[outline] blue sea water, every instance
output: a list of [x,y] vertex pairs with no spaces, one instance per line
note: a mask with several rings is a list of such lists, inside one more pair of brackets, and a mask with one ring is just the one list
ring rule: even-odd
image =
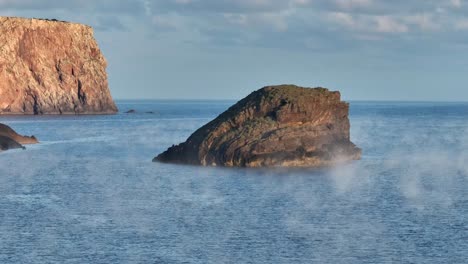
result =
[[107,116],[70,116],[0,117],[0,122],[8,124],[22,134],[35,134],[42,142],[24,149],[0,153],[0,263],[468,263],[468,103],[351,102],[352,140],[363,149],[363,160],[334,168],[317,170],[295,169],[244,169],[208,168],[152,163],[152,158],[172,145],[183,141],[195,130],[229,107],[233,101],[119,101],[120,111],[135,109],[138,113]]

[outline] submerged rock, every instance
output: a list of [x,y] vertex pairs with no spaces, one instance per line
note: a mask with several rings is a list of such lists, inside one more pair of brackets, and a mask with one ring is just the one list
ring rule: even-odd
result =
[[281,85],[265,87],[252,93],[191,135],[185,142],[177,146],[173,146],[153,160],[162,162],[209,166],[230,166],[249,167],[282,166],[314,167],[329,166],[341,162],[360,159],[362,151],[350,141],[350,123],[348,117],[349,107],[348,103],[341,101],[339,92],[332,92],[324,88],[304,88],[292,85]]
[[0,17],[0,114],[109,114],[117,112],[117,108],[112,98],[109,90],[106,69],[107,63],[99,48],[93,35],[93,29],[85,25],[52,20]]
[[0,122],[0,136],[6,137],[11,139],[21,144],[36,144],[39,142],[38,141],[35,136],[28,137],[30,136],[24,136],[20,135],[13,130],[12,128],[4,124],[1,124]]

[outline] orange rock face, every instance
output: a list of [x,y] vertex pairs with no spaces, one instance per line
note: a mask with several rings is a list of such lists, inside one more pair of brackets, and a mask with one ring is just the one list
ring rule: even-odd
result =
[[324,88],[304,88],[291,85],[282,85],[266,87],[254,92],[227,110],[218,117],[195,132],[185,142],[173,147],[156,157],[154,161],[210,166],[265,167],[273,166],[292,167],[313,167],[328,166],[345,161],[361,159],[361,150],[350,141],[350,123],[348,118],[349,104],[340,100],[340,92],[331,92]]
[[0,17],[0,114],[109,114],[117,112],[117,108],[112,98],[109,90],[106,69],[107,64],[94,38],[92,28],[85,25],[65,22],[34,19]]

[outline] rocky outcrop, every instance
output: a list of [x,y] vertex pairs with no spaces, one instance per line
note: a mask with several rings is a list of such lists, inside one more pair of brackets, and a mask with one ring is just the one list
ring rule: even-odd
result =
[[360,159],[362,151],[350,141],[350,123],[348,118],[349,104],[341,101],[339,92],[331,92],[324,88],[304,88],[291,85],[265,87],[252,93],[191,135],[186,142],[170,148],[152,161],[209,166],[235,166],[246,167],[287,166],[310,167],[328,166],[341,162]]
[[24,149],[25,147],[20,144],[12,139],[8,137],[0,136],[0,152],[3,151],[5,151],[11,149],[17,149],[21,148]]
[[33,136],[30,137],[26,136],[22,136],[15,132],[13,129],[6,125],[2,124],[0,124],[0,151],[2,151],[10,149],[21,148],[26,148],[21,144],[34,144],[38,143],[38,140]]
[[93,36],[93,31],[91,27],[84,25],[52,20],[48,20],[0,17],[0,114],[110,114],[118,111],[109,91],[106,69],[107,64]]
[[21,144],[34,144],[38,143],[38,141],[35,136],[28,137],[30,136],[24,136],[20,135],[17,133],[10,127],[4,124],[1,124],[0,122],[0,136],[6,137],[11,139]]

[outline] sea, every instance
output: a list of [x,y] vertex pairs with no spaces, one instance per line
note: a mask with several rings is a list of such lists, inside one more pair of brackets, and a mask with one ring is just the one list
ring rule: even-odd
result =
[[[40,144],[28,146],[26,150],[14,150],[0,153],[0,263],[279,263],[468,263],[468,103],[414,102],[370,102],[352,101],[350,105],[351,135],[353,142],[363,149],[362,160],[324,169],[257,169],[201,167],[153,163],[151,159],[172,145],[185,141],[190,134],[228,108],[234,101],[135,101],[117,101],[121,113],[115,115],[75,116],[0,116],[0,123],[8,124],[21,134],[34,135],[40,140]],[[134,114],[123,113],[131,109],[137,110]]]

